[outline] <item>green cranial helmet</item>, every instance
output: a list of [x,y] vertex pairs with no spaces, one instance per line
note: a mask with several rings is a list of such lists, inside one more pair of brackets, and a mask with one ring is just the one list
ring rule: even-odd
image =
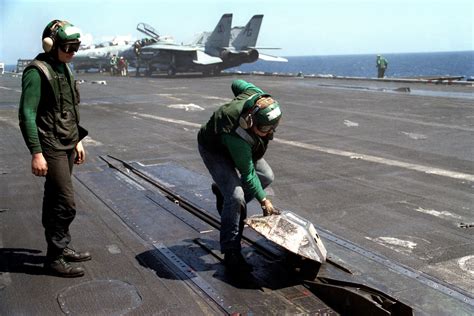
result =
[[62,44],[71,43],[80,43],[80,37],[81,33],[79,29],[70,23],[66,21],[57,20],[53,20],[46,26],[43,32],[42,38],[43,44],[43,48],[45,52],[49,52],[57,47]]
[[256,113],[255,118],[256,124],[258,129],[264,131],[266,130],[265,126],[269,128],[271,127],[275,128],[278,124],[282,116],[282,113],[278,102],[272,99],[270,99],[274,102],[266,107],[261,109]]

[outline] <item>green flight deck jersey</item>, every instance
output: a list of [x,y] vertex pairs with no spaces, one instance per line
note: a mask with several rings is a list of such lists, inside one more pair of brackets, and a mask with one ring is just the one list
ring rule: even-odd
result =
[[265,137],[260,137],[252,133],[242,129],[239,124],[239,119],[242,113],[249,109],[254,105],[247,101],[257,94],[261,95],[265,94],[262,90],[254,85],[243,80],[235,80],[232,84],[232,88],[235,98],[215,111],[207,123],[202,126],[198,134],[198,143],[210,151],[217,152],[227,155],[231,158],[241,175],[242,181],[242,185],[249,189],[258,201],[262,201],[266,196],[255,170],[254,162],[262,158],[267,148],[269,139]]

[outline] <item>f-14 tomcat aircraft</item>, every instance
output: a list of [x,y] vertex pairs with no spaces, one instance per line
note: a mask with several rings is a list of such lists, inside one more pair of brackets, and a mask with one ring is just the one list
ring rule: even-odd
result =
[[165,71],[170,75],[174,75],[178,72],[201,72],[206,75],[219,73],[224,69],[235,67],[245,63],[252,63],[259,59],[286,62],[285,58],[260,54],[255,46],[264,15],[254,15],[245,27],[235,27],[231,30],[232,14],[224,14],[212,32],[204,32],[198,35],[190,45],[182,45],[166,42],[160,42],[160,37],[149,24],[139,23],[136,29],[154,38],[155,42],[142,45],[138,41],[130,48],[119,54],[129,61],[130,65],[140,68],[145,68],[148,75],[156,71]]

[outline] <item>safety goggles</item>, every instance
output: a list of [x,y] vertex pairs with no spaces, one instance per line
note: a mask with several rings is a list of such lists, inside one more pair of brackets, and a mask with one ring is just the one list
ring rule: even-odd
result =
[[275,132],[278,125],[279,124],[274,124],[276,125],[271,125],[257,126],[257,128],[260,132],[265,133]]
[[75,43],[70,43],[60,44],[59,47],[63,52],[68,53],[76,52],[78,51],[80,46],[80,42],[73,42]]

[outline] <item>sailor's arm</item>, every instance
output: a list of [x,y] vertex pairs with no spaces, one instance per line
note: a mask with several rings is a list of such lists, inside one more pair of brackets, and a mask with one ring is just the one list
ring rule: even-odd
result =
[[22,79],[22,92],[19,109],[19,123],[23,138],[29,150],[32,155],[31,166],[32,173],[38,176],[46,176],[48,167],[46,161],[42,153],[42,149],[39,141],[36,120],[37,111],[41,96],[41,78],[39,73],[36,69],[32,68],[24,72]]
[[38,70],[31,68],[23,74],[22,83],[22,93],[20,101],[18,116],[19,114],[19,124],[25,142],[31,154],[42,152],[41,146],[39,141],[36,121],[37,111],[40,102],[41,94],[41,78]]
[[232,159],[236,167],[240,172],[243,184],[260,203],[263,213],[266,216],[276,213],[271,201],[267,198],[266,194],[256,173],[254,164],[252,158],[251,148],[246,141],[236,136],[228,134],[222,135],[222,140],[224,144],[228,149]]
[[253,84],[241,79],[238,79],[233,81],[231,88],[233,92],[234,96],[236,96],[240,94],[246,90],[251,89],[258,93],[259,93],[263,94],[264,92],[259,88]]

